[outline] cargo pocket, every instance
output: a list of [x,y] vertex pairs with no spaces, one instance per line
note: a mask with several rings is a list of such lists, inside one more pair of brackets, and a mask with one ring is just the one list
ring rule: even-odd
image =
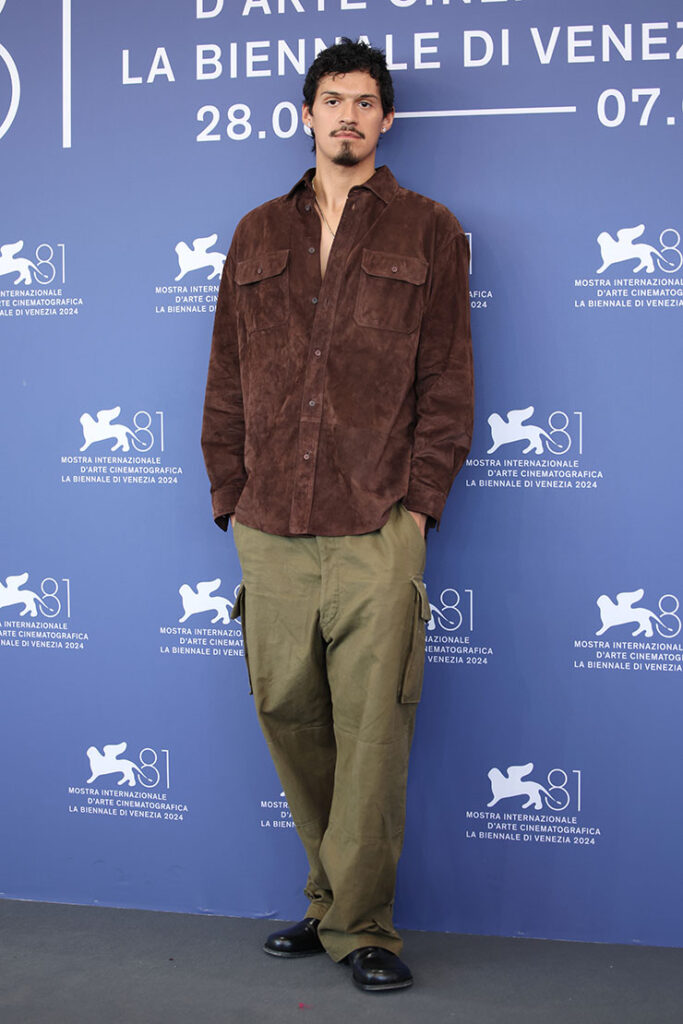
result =
[[231,620],[240,619],[245,661],[249,679],[249,692],[253,694],[253,688],[249,666],[248,652],[246,634],[245,601],[245,595],[246,595],[244,583],[240,583],[230,615]]
[[235,273],[238,307],[244,318],[245,324],[248,332],[261,330],[285,323],[289,317],[289,282],[288,263],[290,250],[279,250],[238,262]]
[[362,254],[360,277],[354,314],[355,321],[361,326],[407,333],[416,331],[421,321],[424,303],[424,286],[428,270],[428,263],[420,258],[364,249]]
[[399,702],[404,704],[419,703],[421,695],[424,669],[425,645],[425,626],[431,617],[431,610],[426,588],[423,580],[418,577],[412,577],[412,582],[414,589],[414,608],[410,649],[407,657],[404,671],[399,690]]

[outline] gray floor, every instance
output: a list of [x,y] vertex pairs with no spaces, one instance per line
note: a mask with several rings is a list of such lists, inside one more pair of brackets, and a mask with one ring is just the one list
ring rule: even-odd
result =
[[177,1024],[327,1022],[424,1023],[519,1024],[683,1024],[683,950],[450,935],[406,932],[404,956],[416,977],[414,988],[400,992],[367,995],[353,986],[349,969],[322,955],[292,962],[267,956],[259,950],[264,937],[273,927],[272,922],[0,900],[0,1024]]

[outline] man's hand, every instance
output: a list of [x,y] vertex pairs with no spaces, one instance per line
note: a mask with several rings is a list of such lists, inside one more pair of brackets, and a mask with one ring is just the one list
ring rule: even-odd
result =
[[414,519],[420,530],[422,536],[425,538],[426,523],[427,519],[427,515],[423,513],[415,512],[409,509],[408,508],[409,513]]

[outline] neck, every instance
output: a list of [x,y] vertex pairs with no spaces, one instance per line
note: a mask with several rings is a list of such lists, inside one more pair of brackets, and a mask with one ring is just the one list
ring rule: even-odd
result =
[[352,167],[340,166],[316,154],[316,167],[314,179],[316,195],[320,204],[331,210],[337,210],[343,208],[349,191],[352,187],[360,185],[371,178],[375,172],[374,152],[364,160]]

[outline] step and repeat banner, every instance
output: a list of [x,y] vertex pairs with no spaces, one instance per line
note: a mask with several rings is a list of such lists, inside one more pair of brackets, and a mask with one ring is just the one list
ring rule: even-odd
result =
[[285,800],[254,716],[238,626],[228,619],[241,574],[232,539],[213,525],[199,441],[205,375],[219,278],[235,225],[247,210],[289,189],[313,159],[300,110],[303,75],[318,51],[345,34],[385,49],[397,89],[397,120],[378,153],[402,184],[448,204],[472,239],[471,298],[477,386],[476,428],[471,454],[450,495],[440,532],[429,535],[426,580],[431,601],[425,685],[412,760],[408,829],[395,907],[398,926],[474,933],[683,945],[683,895],[680,868],[683,681],[681,495],[683,13],[673,0],[208,0],[0,0],[0,243],[1,427],[0,639],[4,835],[0,892],[9,897],[271,918],[300,918],[305,864]]

